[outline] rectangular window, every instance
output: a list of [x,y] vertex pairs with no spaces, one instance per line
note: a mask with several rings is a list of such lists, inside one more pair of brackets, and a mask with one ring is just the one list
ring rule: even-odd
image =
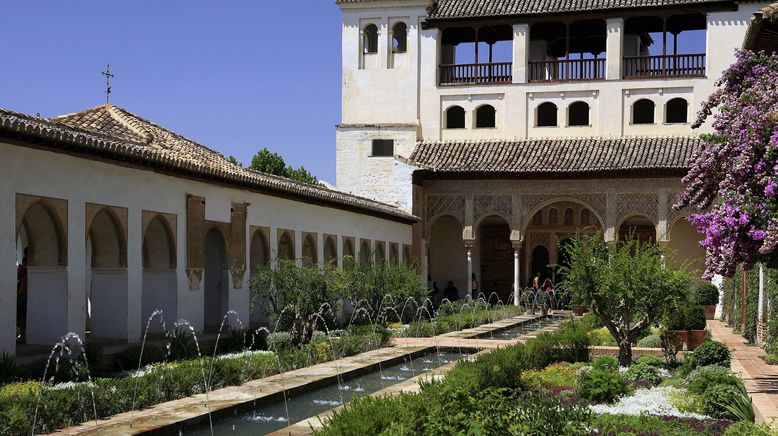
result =
[[393,148],[394,150],[394,140],[390,139],[372,139],[372,157],[390,157],[394,155]]

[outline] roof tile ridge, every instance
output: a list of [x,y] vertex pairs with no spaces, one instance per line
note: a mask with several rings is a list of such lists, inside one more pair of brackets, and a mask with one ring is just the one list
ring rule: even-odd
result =
[[142,138],[147,144],[151,144],[156,139],[152,132],[145,128],[142,121],[129,112],[123,110],[109,103],[108,102],[105,106],[107,112],[112,118],[131,131]]
[[55,120],[72,117],[78,115],[97,110],[104,108],[107,104],[102,104],[82,110],[70,112],[65,114],[53,116],[48,118],[48,120],[56,122]]

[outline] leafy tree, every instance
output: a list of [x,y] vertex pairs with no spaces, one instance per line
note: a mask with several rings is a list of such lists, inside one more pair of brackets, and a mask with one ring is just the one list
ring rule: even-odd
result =
[[227,160],[232,163],[239,166],[242,166],[242,164],[238,161],[236,157],[232,155],[231,155],[227,157]]
[[705,278],[717,274],[732,277],[741,262],[748,269],[760,260],[775,264],[778,258],[774,255],[778,242],[778,93],[775,88],[778,81],[778,56],[741,50],[737,60],[716,83],[720,87],[704,104],[693,127],[698,127],[717,110],[712,125],[715,133],[702,136],[703,142],[691,158],[689,174],[683,179],[686,189],[675,208],[693,207],[701,213],[691,215],[690,220],[704,237],[700,244],[707,252]]
[[249,169],[292,179],[293,180],[309,184],[319,184],[318,179],[302,166],[298,170],[286,164],[282,156],[265,148],[253,155]]
[[615,339],[619,348],[619,364],[626,367],[632,362],[632,346],[647,328],[665,314],[667,308],[676,306],[678,302],[688,298],[690,279],[684,268],[673,267],[664,257],[665,252],[659,245],[651,243],[641,243],[633,234],[626,239],[606,244],[599,233],[591,236],[578,235],[564,248],[570,260],[570,266],[562,268],[566,287],[578,300],[587,304]]

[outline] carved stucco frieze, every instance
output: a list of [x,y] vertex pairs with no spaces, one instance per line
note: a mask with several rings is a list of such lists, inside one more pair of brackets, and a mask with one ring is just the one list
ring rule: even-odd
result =
[[426,203],[425,218],[428,223],[437,216],[446,215],[454,216],[463,226],[465,223],[465,195],[428,195],[426,198]]
[[485,216],[494,215],[498,215],[504,217],[510,224],[512,221],[512,195],[476,195],[474,198],[474,219],[476,222]]
[[585,205],[591,209],[605,221],[607,213],[607,193],[570,193],[560,192],[558,193],[550,193],[522,195],[522,213],[525,222],[531,220],[530,215],[537,207],[557,201],[563,201],[569,199],[575,200]]
[[535,247],[539,246],[543,246],[547,248],[551,247],[551,234],[547,232],[533,232],[528,235],[528,248],[531,252]]
[[656,224],[659,219],[658,213],[659,201],[659,196],[655,193],[619,193],[616,197],[617,205],[616,210],[617,222],[620,222],[629,216],[637,214],[644,215]]

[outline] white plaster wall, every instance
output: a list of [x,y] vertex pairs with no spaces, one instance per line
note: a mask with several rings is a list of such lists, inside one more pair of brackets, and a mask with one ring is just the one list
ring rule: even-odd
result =
[[[86,240],[84,219],[86,202],[129,208],[128,270],[124,280],[125,301],[113,303],[124,323],[124,329],[129,341],[137,341],[145,325],[141,300],[143,275],[140,259],[142,209],[177,215],[177,264],[175,285],[177,297],[177,317],[188,320],[200,331],[203,325],[203,289],[190,290],[186,272],[186,194],[206,197],[206,220],[229,222],[231,202],[249,202],[246,236],[250,237],[248,226],[269,226],[273,236],[278,228],[295,230],[296,234],[305,231],[408,244],[412,243],[411,226],[377,217],[215,185],[60,154],[0,143],[1,204],[0,217],[0,303],[0,351],[15,352],[16,262],[15,193],[68,199],[68,246],[66,328],[53,327],[58,338],[71,330],[82,335],[85,327],[86,275]],[[236,288],[230,276],[229,307],[238,311],[244,324],[249,320],[248,268],[241,289]],[[270,241],[272,253],[276,248],[276,240],[271,236]],[[175,321],[167,317],[169,323]]]
[[92,269],[91,274],[91,291],[90,295],[91,307],[91,336],[96,338],[127,339],[128,313],[128,292],[127,271],[123,269]]
[[[68,311],[67,298],[68,300],[67,275],[65,268],[57,267],[28,267],[27,335],[27,343],[34,344],[51,345],[67,333]],[[15,333],[15,324],[11,331]],[[15,315],[9,319],[15,319]]]
[[[167,326],[171,326],[177,319],[177,282],[176,271],[171,269],[144,269],[142,272],[142,309],[140,318],[141,335],[146,327],[148,319],[153,312],[158,309],[163,311],[163,316]],[[161,324],[159,318],[155,318],[149,326],[149,332],[156,333],[162,331]],[[136,323],[132,320],[130,320],[130,326]]]

